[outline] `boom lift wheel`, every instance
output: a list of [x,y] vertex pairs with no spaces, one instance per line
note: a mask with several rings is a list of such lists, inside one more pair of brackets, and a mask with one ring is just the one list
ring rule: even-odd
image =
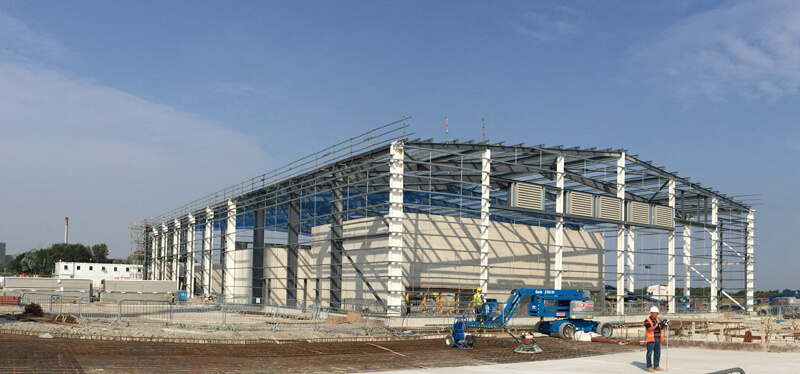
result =
[[609,338],[612,336],[613,332],[613,326],[605,322],[600,322],[596,328],[596,331],[604,338]]
[[568,340],[572,340],[574,336],[575,332],[575,326],[571,323],[567,322],[562,324],[559,327],[559,336],[560,336],[564,339]]

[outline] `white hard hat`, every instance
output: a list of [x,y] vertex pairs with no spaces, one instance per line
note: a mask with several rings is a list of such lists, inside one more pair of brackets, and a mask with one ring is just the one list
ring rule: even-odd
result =
[[659,313],[659,308],[657,306],[653,306],[650,308],[650,312],[653,313]]

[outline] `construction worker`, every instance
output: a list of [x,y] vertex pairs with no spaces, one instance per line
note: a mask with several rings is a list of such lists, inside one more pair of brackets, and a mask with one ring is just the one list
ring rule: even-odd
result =
[[[650,310],[650,315],[643,323],[646,330],[645,334],[646,338],[647,353],[646,354],[646,364],[648,372],[662,371],[665,370],[659,367],[661,350],[661,342],[663,342],[663,338],[662,331],[663,323],[658,320],[659,308],[656,306],[652,306]],[[653,359],[651,362],[651,354]]]
[[472,301],[474,305],[476,317],[476,322],[482,322],[482,306],[484,302],[484,297],[482,293],[482,288],[478,287],[475,294],[473,295],[473,299]]

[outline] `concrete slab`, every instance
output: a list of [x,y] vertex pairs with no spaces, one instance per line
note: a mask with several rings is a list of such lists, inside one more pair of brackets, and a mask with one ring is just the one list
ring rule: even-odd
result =
[[[746,374],[766,373],[771,374],[800,372],[800,353],[776,353],[710,350],[694,348],[670,348],[668,352],[662,350],[661,365],[668,372],[685,374],[698,373],[708,373],[736,367],[742,368]],[[384,372],[388,373],[423,373],[427,374],[456,372],[464,374],[473,373],[527,373],[534,372],[554,374],[563,373],[589,373],[612,374],[645,373],[645,349],[640,352],[632,352],[582,358],[484,366],[472,366],[453,368],[439,368]]]

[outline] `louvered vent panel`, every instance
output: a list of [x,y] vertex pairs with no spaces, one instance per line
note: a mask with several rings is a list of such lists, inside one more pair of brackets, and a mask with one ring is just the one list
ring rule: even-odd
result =
[[593,215],[593,195],[585,193],[575,192],[570,192],[569,199],[569,213],[573,215],[577,215],[581,216],[592,217]]
[[644,224],[650,225],[650,205],[645,203],[637,202],[630,202],[629,207],[629,214],[628,221],[633,223]]
[[544,200],[543,195],[543,187],[536,185],[524,183],[514,183],[509,191],[510,197],[510,206],[536,210],[544,210],[543,204]]
[[618,199],[606,196],[598,196],[598,217],[604,219],[614,220],[619,221],[622,219],[621,214],[621,201]]
[[674,225],[673,219],[674,217],[674,213],[672,208],[663,206],[656,205],[654,208],[654,225],[659,226],[672,228]]

